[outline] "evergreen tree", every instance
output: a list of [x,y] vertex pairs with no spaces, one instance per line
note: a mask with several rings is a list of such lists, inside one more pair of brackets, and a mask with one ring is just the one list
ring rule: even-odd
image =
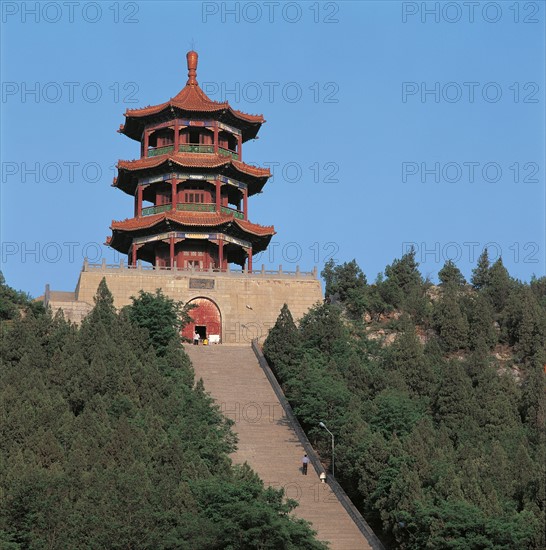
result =
[[264,354],[272,368],[284,379],[291,374],[291,370],[299,363],[302,353],[299,333],[287,304],[284,304],[274,326],[269,332],[263,346],[263,350]]
[[349,339],[349,333],[341,318],[342,311],[339,306],[324,303],[313,306],[303,317],[300,321],[300,333],[302,338],[305,343],[305,347],[317,349],[324,353],[343,354],[347,347]]
[[468,322],[460,307],[457,295],[456,287],[449,285],[445,287],[441,297],[435,305],[433,314],[435,327],[438,332],[441,344],[445,351],[452,352],[466,347],[468,340]]
[[[0,444],[0,495],[0,543],[3,548],[175,548],[193,550],[216,548],[293,548],[324,549],[324,545],[315,540],[307,523],[290,517],[295,503],[285,500],[282,491],[266,488],[248,468],[243,472],[233,467],[228,454],[235,450],[235,437],[228,422],[199,383],[193,388],[193,378],[178,339],[171,339],[163,358],[153,350],[148,332],[116,312],[104,280],[98,289],[95,307],[79,330],[59,316],[27,314],[15,321],[0,345],[0,400],[3,410]],[[210,493],[211,500],[202,497]]]
[[359,318],[364,312],[367,305],[366,293],[367,289],[367,282],[364,274],[354,259],[336,267],[334,260],[330,259],[326,264],[321,274],[326,283],[325,294],[326,299],[334,302],[338,300],[347,306],[348,311]]
[[386,362],[389,368],[395,370],[396,374],[402,377],[407,387],[418,395],[432,395],[436,382],[435,375],[429,363],[425,358],[423,346],[420,342],[416,332],[415,326],[409,317],[405,316],[401,319],[400,332],[394,343],[386,351]]
[[443,267],[438,274],[440,281],[442,285],[447,285],[452,284],[456,286],[464,286],[466,283],[465,279],[461,272],[451,259],[446,261]]
[[500,258],[490,267],[488,275],[488,280],[486,290],[486,294],[492,305],[495,312],[499,313],[505,308],[510,294],[513,288],[512,280],[502,262],[502,258]]
[[385,268],[385,274],[387,278],[381,285],[382,293],[384,300],[395,307],[397,307],[403,304],[406,296],[411,295],[413,291],[420,289],[423,283],[422,277],[418,269],[418,264],[415,258],[415,250],[412,248],[411,250]]
[[488,253],[487,248],[484,248],[483,252],[482,252],[477,261],[477,265],[472,271],[472,275],[471,282],[475,289],[480,290],[488,286],[490,279],[490,265]]
[[488,300],[480,292],[470,297],[467,301],[468,318],[469,326],[469,349],[476,350],[482,342],[488,348],[492,347],[497,343],[498,335],[495,326],[493,310]]
[[138,297],[132,297],[132,304],[123,309],[131,322],[148,331],[152,344],[160,356],[164,356],[171,341],[180,339],[180,332],[191,320],[189,310],[180,302],[176,302],[163,294],[160,288],[153,294],[141,290]]

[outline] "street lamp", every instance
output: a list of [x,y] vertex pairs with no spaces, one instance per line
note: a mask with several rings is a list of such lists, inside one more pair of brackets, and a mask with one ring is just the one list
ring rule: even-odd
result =
[[335,477],[335,449],[334,436],[322,421],[320,423],[319,421],[319,426],[324,429],[331,435],[332,443],[332,476]]

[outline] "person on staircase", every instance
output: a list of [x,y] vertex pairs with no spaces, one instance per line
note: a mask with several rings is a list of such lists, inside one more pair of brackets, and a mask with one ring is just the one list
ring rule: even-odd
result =
[[307,475],[308,466],[309,462],[309,458],[308,457],[305,453],[302,459],[302,473],[303,475]]

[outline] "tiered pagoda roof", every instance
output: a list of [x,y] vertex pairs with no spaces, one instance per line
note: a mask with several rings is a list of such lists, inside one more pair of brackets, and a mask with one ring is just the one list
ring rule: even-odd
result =
[[118,171],[118,176],[114,181],[114,186],[133,196],[137,185],[137,174],[171,171],[176,166],[182,168],[197,168],[210,169],[219,168],[221,173],[244,181],[248,184],[250,196],[261,191],[267,180],[271,175],[270,169],[257,167],[214,153],[209,154],[173,153],[129,161],[119,160],[117,165]]
[[263,115],[248,114],[232,108],[228,102],[218,102],[210,99],[199,86],[196,79],[197,55],[194,51],[187,53],[189,71],[187,84],[177,95],[165,102],[154,106],[149,106],[138,109],[129,109],[125,111],[126,123],[120,126],[119,132],[124,134],[133,139],[140,140],[144,126],[150,123],[150,119],[173,119],[173,114],[182,116],[189,114],[194,117],[198,113],[210,115],[214,114],[216,119],[241,129],[244,141],[255,138],[261,125],[265,120]]
[[[208,265],[218,265],[225,270],[226,262],[245,263],[245,257],[251,270],[252,254],[265,250],[275,232],[273,226],[262,226],[248,221],[247,198],[260,192],[271,174],[269,169],[253,166],[242,162],[242,142],[255,137],[264,119],[262,115],[251,115],[231,108],[228,103],[211,100],[198,85],[196,76],[198,54],[192,51],[187,54],[188,78],[186,85],[175,97],[159,105],[127,110],[125,124],[120,126],[120,132],[141,143],[141,158],[129,161],[118,160],[118,175],[112,185],[135,197],[135,217],[121,221],[111,221],[112,236],[107,238],[106,244],[121,252],[132,255],[133,265],[140,259],[153,262],[165,262],[163,242],[169,240],[168,265],[176,266],[176,256],[183,265],[194,265],[197,254]],[[167,128],[173,137],[169,140],[158,143],[158,139],[167,139],[158,134]],[[143,208],[143,200],[152,202],[152,206]],[[227,256],[222,256],[225,243]],[[155,141],[150,146],[150,135]],[[165,188],[171,188],[165,196]]]
[[253,244],[253,250],[257,253],[266,249],[275,231],[273,226],[264,226],[235,218],[230,214],[168,211],[163,213],[137,218],[132,218],[121,221],[113,221],[111,225],[112,237],[107,240],[107,244],[124,253],[128,251],[132,237],[153,228],[155,232],[159,233],[170,230],[183,230],[195,231],[195,227],[202,227],[215,228],[219,231],[225,231],[236,237],[244,238]]

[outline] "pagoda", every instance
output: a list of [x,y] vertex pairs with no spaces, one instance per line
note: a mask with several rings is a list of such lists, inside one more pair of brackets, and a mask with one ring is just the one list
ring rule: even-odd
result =
[[130,267],[136,267],[140,260],[151,263],[155,269],[184,269],[221,272],[229,270],[229,264],[235,264],[251,274],[253,255],[266,249],[275,232],[273,226],[261,226],[248,220],[248,198],[261,192],[270,174],[270,170],[245,164],[242,157],[243,143],[255,138],[264,120],[263,115],[250,115],[234,109],[226,102],[212,101],[197,83],[198,54],[191,50],[187,55],[188,79],[184,88],[174,97],[163,104],[125,111],[125,122],[117,131],[140,143],[140,158],[132,161],[120,160],[117,165],[118,173],[112,185],[134,197],[134,217],[111,223],[112,236],[107,238],[107,245],[128,256]]
[[247,114],[234,109],[226,102],[212,101],[197,83],[198,53],[191,51],[187,54],[188,78],[185,86],[175,97],[159,105],[127,110],[119,132],[140,143],[140,159],[118,161],[118,173],[112,185],[135,197],[133,218],[112,222],[107,245],[128,256],[128,263],[123,256],[117,264],[92,263],[85,259],[74,292],[51,290],[47,284],[43,302],[54,310],[62,310],[67,319],[79,324],[92,309],[97,289],[104,280],[113,296],[115,308],[121,308],[132,303],[133,297],[141,291],[153,293],[159,289],[169,298],[192,306],[192,322],[186,325],[182,335],[191,338],[195,332],[212,343],[248,343],[255,338],[263,340],[275,322],[284,304],[288,305],[295,320],[299,319],[316,303],[323,299],[317,268],[310,272],[284,270],[281,264],[277,270],[253,269],[253,255],[265,250],[275,232],[273,226],[264,226],[250,222],[248,214],[248,198],[261,192],[271,174],[270,170],[243,163],[243,144],[256,137],[264,120],[263,116]]

